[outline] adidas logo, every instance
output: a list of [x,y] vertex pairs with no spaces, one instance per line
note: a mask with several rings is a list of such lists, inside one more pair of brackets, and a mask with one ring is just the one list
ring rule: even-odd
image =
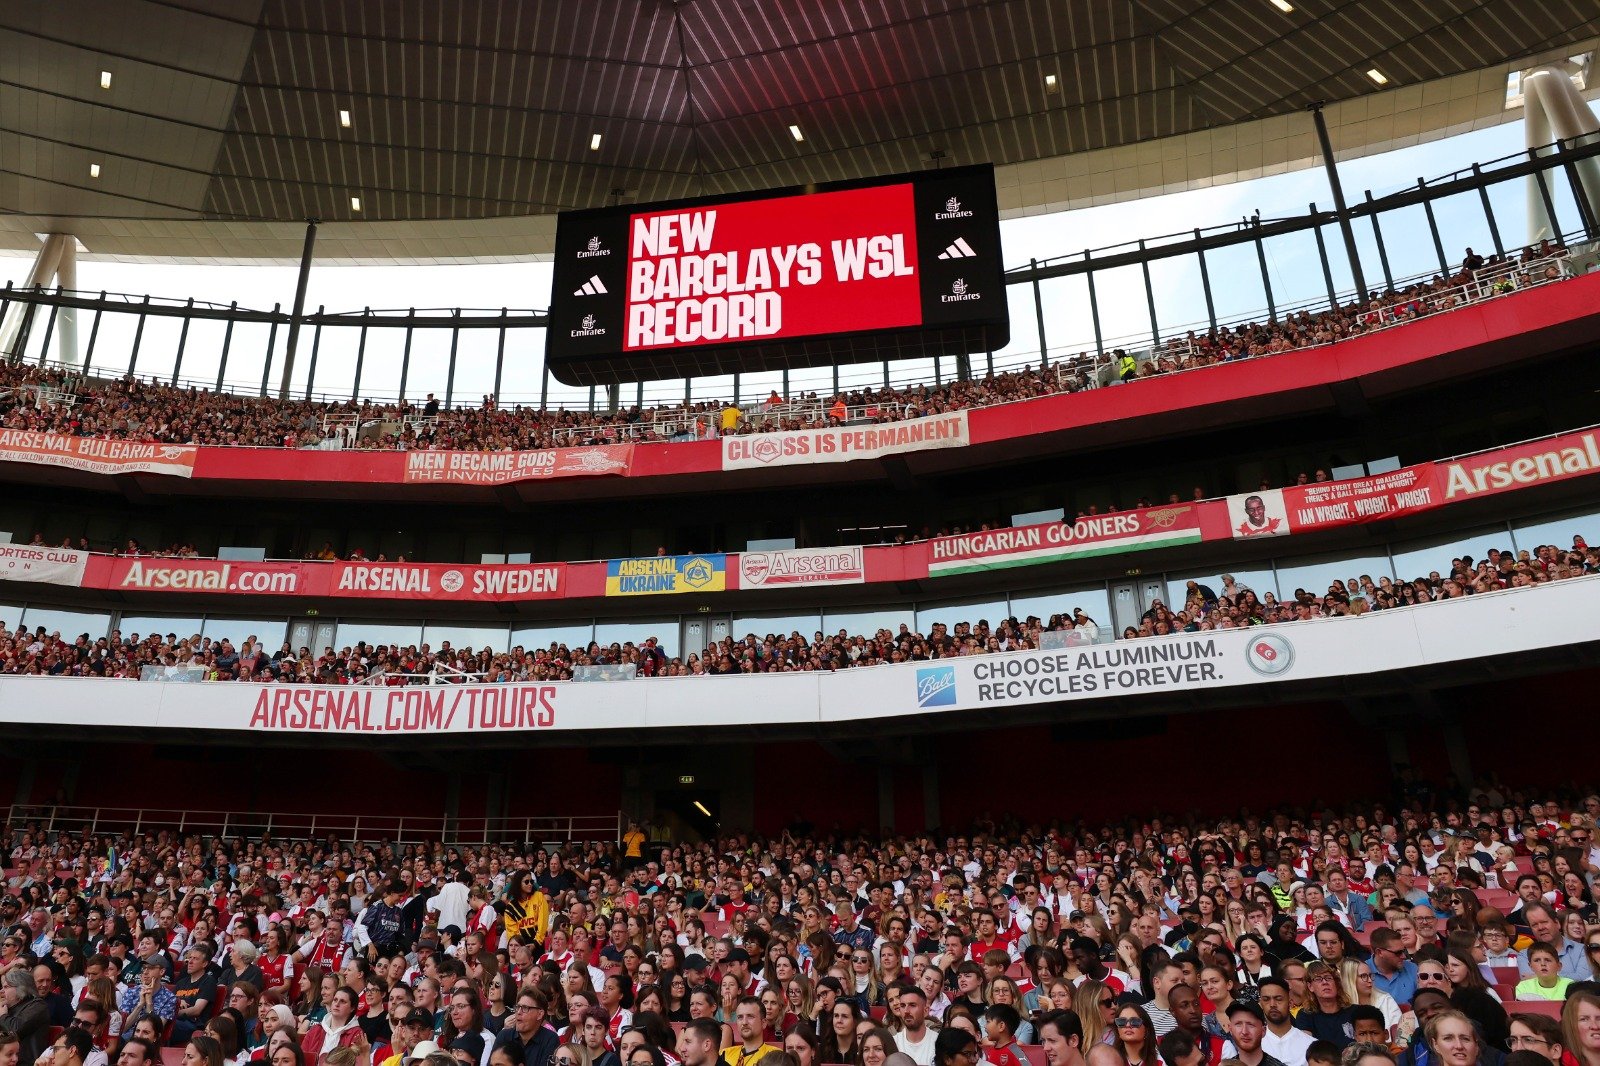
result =
[[574,296],[605,294],[609,291],[596,274],[574,292]]
[[937,257],[942,260],[948,260],[975,257],[977,254],[964,238],[958,238],[955,242],[949,245],[946,250]]

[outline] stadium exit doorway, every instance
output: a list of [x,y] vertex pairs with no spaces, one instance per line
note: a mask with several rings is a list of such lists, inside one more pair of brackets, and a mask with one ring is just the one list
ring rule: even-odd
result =
[[1166,602],[1165,581],[1158,577],[1147,577],[1134,581],[1112,584],[1111,597],[1115,634],[1120,634],[1128,627],[1138,628],[1144,613],[1158,601]]

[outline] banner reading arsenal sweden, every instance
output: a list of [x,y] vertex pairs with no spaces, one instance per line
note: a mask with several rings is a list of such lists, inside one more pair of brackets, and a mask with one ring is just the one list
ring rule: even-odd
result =
[[967,411],[885,423],[722,437],[722,469],[729,470],[782,466],[847,462],[909,452],[965,447],[971,443]]
[[101,474],[146,473],[188,478],[193,476],[197,447],[85,437],[17,430],[0,430],[0,462],[19,462],[63,467]]
[[578,477],[627,476],[631,465],[633,449],[632,444],[622,444],[507,452],[441,451],[415,451],[407,453],[404,483],[445,483],[475,485],[497,485],[523,481]]

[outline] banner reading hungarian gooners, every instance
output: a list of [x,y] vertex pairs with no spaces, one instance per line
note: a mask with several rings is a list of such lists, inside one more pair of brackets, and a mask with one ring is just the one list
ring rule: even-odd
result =
[[191,478],[198,449],[194,446],[163,444],[66,435],[9,429],[0,431],[0,462],[18,462],[62,467],[101,474],[155,474]]
[[804,430],[722,437],[722,469],[727,470],[848,462],[910,452],[964,447],[971,444],[967,412],[963,411],[894,422],[855,426],[835,426]]
[[938,538],[929,543],[929,574],[935,576],[996,569],[1198,542],[1202,539],[1199,505],[1183,504],[1079,518],[1072,523],[1058,522]]
[[445,483],[475,485],[498,485],[522,481],[582,477],[627,476],[631,465],[634,445],[622,444],[507,452],[440,451],[414,451],[407,454],[404,483]]

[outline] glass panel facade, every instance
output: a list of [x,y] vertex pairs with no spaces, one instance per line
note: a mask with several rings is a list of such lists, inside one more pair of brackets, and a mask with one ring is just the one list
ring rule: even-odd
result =
[[202,634],[203,627],[201,618],[192,616],[155,616],[125,615],[119,620],[118,628],[125,639],[131,639],[135,633],[142,638],[158,633],[164,636],[175,635],[180,641]]
[[516,628],[512,634],[512,646],[520,646],[527,650],[547,648],[553,643],[563,644],[570,648],[586,647],[593,637],[595,627],[589,622],[553,622]]
[[739,639],[751,634],[761,639],[770,634],[786,636],[798,631],[809,642],[822,627],[822,619],[820,613],[813,612],[808,614],[774,614],[735,616],[732,622],[731,633]]
[[1493,526],[1474,530],[1465,530],[1458,534],[1396,545],[1392,551],[1396,579],[1408,581],[1427,576],[1436,571],[1442,575],[1449,574],[1451,559],[1469,556],[1475,561],[1486,557],[1490,549],[1510,550],[1512,542],[1511,535],[1504,526]]
[[237,648],[247,638],[254,636],[258,638],[262,647],[270,651],[277,649],[286,637],[286,622],[284,618],[266,619],[225,618],[208,616],[204,620],[202,634],[215,640],[229,639]]
[[1588,544],[1595,545],[1600,538],[1600,512],[1585,510],[1554,516],[1544,516],[1524,521],[1513,521],[1512,526],[1516,550],[1533,552],[1539,545],[1549,544],[1564,549],[1571,547],[1575,535],[1582,535]]
[[63,640],[69,641],[86,632],[92,640],[108,635],[111,617],[109,613],[86,612],[30,606],[24,610],[20,624],[32,631],[42,626],[47,634],[59,632]]
[[654,637],[669,657],[678,655],[680,624],[677,618],[658,619],[623,622],[603,622],[595,626],[595,640],[603,645],[633,643],[639,646],[646,638]]
[[1252,590],[1261,598],[1268,592],[1278,593],[1278,583],[1271,568],[1261,569],[1233,569],[1225,571],[1216,570],[1196,573],[1189,573],[1171,577],[1168,583],[1168,604],[1176,609],[1187,601],[1187,581],[1193,580],[1208,587],[1219,596],[1225,584],[1222,577],[1231,574],[1238,588]]
[[1341,584],[1367,576],[1375,582],[1382,576],[1392,576],[1387,555],[1355,554],[1342,553],[1283,560],[1278,567],[1280,598],[1292,597],[1300,587],[1318,597],[1326,595],[1332,583],[1337,582]]
[[975,623],[981,620],[987,621],[992,629],[997,628],[1010,614],[1005,601],[984,600],[949,601],[941,604],[919,605],[916,615],[915,631],[927,635],[935,623],[943,623],[951,633],[957,624],[964,622]]
[[336,646],[353,646],[358,643],[394,645],[404,648],[411,645],[420,645],[423,641],[421,624],[394,624],[378,621],[342,620],[339,625]]
[[424,630],[423,640],[436,650],[447,640],[454,649],[469,648],[476,650],[487,647],[498,654],[509,649],[510,626],[475,626],[468,623],[452,622],[429,622]]
[[1037,616],[1047,624],[1051,615],[1064,613],[1071,614],[1074,609],[1080,608],[1102,629],[1108,626],[1111,616],[1109,600],[1106,590],[1102,587],[1084,589],[1066,590],[1035,595],[1013,596],[1010,600],[1010,614],[1024,621],[1030,616]]

